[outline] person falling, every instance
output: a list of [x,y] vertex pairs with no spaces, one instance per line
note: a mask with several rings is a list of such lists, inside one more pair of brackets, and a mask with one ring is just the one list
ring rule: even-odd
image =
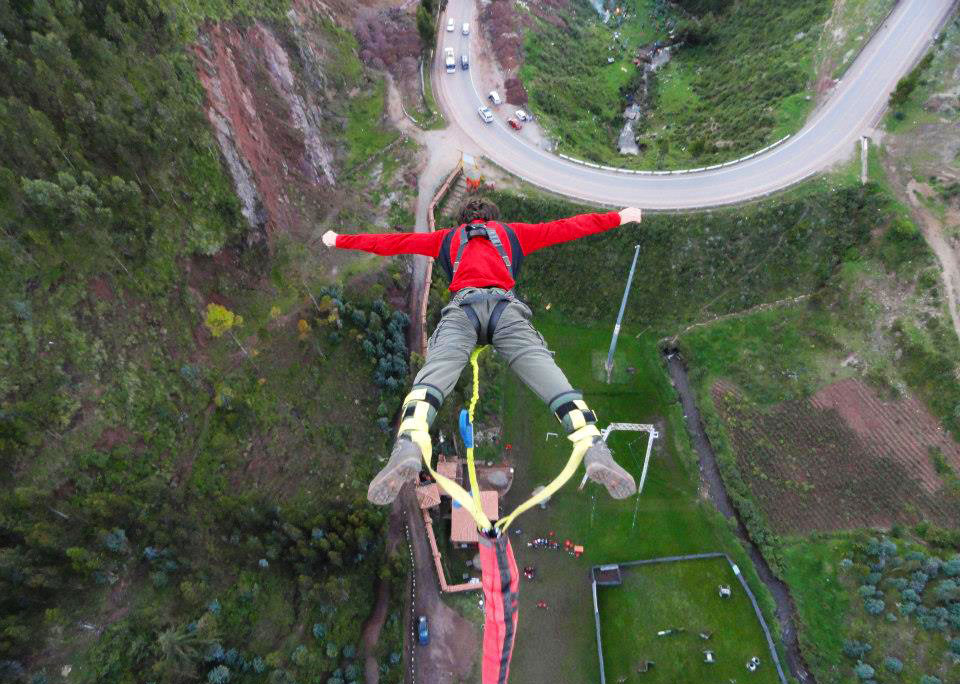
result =
[[513,290],[523,259],[536,250],[590,235],[643,219],[639,208],[625,208],[617,212],[586,214],[538,224],[499,222],[499,208],[485,197],[468,200],[459,211],[459,227],[424,233],[342,235],[328,230],[321,239],[327,247],[361,250],[381,255],[417,254],[435,258],[450,280],[451,302],[442,309],[441,319],[429,339],[424,363],[402,405],[401,422],[389,461],[368,486],[368,500],[381,506],[393,502],[404,483],[416,480],[422,468],[422,453],[430,453],[430,426],[446,396],[450,393],[476,344],[491,344],[523,382],[550,407],[575,445],[588,441],[583,461],[589,478],[606,487],[611,496],[620,500],[637,492],[634,478],[616,462],[596,426],[596,417],[557,365],[541,334],[531,325],[531,309],[517,298]]

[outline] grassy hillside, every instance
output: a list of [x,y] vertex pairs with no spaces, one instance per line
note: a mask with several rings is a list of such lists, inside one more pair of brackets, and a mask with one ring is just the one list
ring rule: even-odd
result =
[[[526,36],[526,61],[520,73],[530,96],[531,107],[552,137],[560,140],[560,151],[602,163],[641,168],[692,168],[741,157],[799,128],[813,104],[809,89],[814,77],[813,62],[823,22],[831,12],[829,0],[778,1],[754,0],[732,3],[686,3],[691,14],[655,0],[633,0],[623,5],[626,19],[620,27],[615,20],[605,27],[586,2],[577,3],[561,28],[546,24]],[[624,122],[622,112],[639,82],[632,60],[637,49],[656,40],[666,40],[670,31],[685,38],[685,45],[676,49],[672,61],[655,76],[650,111],[637,125],[640,156],[619,156],[615,144]],[[585,101],[582,92],[592,93]]]
[[[0,5],[0,379],[0,468],[13,475],[0,482],[0,680],[50,682],[66,672],[78,682],[273,681],[354,681],[360,677],[359,641],[378,577],[391,582],[407,573],[401,562],[386,556],[384,513],[365,504],[363,491],[387,436],[373,426],[397,403],[397,377],[405,380],[404,318],[376,299],[394,285],[390,276],[367,275],[362,295],[320,291],[324,273],[302,267],[309,250],[292,238],[252,239],[204,114],[204,95],[186,46],[206,18],[248,17],[253,4],[181,2],[176,12],[124,2],[70,2]],[[355,87],[361,94],[354,109],[331,108],[328,117],[346,131],[335,163],[340,171],[395,134],[380,128],[384,97],[332,25],[327,48],[334,101]],[[393,605],[380,652],[385,681],[399,681],[401,622]],[[354,216],[361,217],[382,200],[379,190],[348,201]],[[255,7],[283,34],[286,6],[259,4]],[[398,154],[379,168],[386,184],[404,157]]]

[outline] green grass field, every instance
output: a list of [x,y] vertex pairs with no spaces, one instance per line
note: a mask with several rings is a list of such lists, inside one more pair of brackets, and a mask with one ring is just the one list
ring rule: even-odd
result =
[[[642,677],[643,682],[724,681],[747,676],[746,663],[751,657],[758,656],[762,664],[748,679],[757,684],[772,684],[779,681],[762,630],[751,605],[726,559],[712,558],[623,568],[623,584],[619,587],[597,588],[605,656],[605,673],[608,681],[614,682],[623,675],[635,676],[637,665],[647,659],[656,665]],[[717,592],[720,585],[732,588],[731,598],[721,599]],[[716,663],[706,663],[704,653],[706,649],[713,651]],[[681,628],[682,632],[660,637],[658,631]],[[700,632],[710,632],[709,640],[701,639]]]

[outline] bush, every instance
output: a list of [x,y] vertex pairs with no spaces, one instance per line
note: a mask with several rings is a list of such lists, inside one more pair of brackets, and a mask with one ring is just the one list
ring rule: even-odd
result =
[[855,640],[845,640],[843,644],[843,651],[845,655],[853,659],[861,660],[861,659],[872,650],[872,646],[868,643]]
[[865,610],[872,615],[879,615],[885,612],[885,604],[883,600],[870,598],[865,601]]
[[860,661],[854,668],[854,672],[857,677],[862,680],[866,680],[871,679],[875,673],[874,667]]
[[894,657],[886,657],[884,661],[884,666],[886,670],[895,674],[901,673],[903,669],[903,663],[898,659]]
[[871,584],[860,585],[858,592],[861,597],[866,598],[873,597],[877,591],[875,586]]
[[923,675],[920,680],[920,684],[942,684],[942,681],[938,677],[930,675]]
[[226,684],[230,681],[231,675],[230,669],[223,665],[219,665],[213,669],[208,674],[207,679],[210,684]]

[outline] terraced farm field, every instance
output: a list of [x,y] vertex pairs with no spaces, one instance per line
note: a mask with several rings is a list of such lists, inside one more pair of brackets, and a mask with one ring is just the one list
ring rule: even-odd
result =
[[726,425],[741,473],[775,530],[784,533],[801,533],[861,527],[888,527],[895,523],[914,523],[923,519],[951,526],[960,518],[960,495],[955,474],[960,470],[960,448],[919,401],[909,396],[893,400],[882,399],[872,388],[855,378],[828,385],[808,399],[782,402],[768,409],[749,403],[731,383],[716,382],[711,395]]

